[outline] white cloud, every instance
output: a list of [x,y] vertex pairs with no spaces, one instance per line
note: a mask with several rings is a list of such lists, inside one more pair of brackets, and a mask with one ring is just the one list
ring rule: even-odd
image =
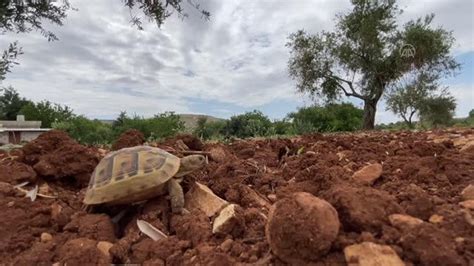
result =
[[[52,28],[61,41],[50,43],[37,34],[1,36],[0,47],[5,47],[9,41],[18,39],[26,53],[20,57],[20,63],[7,78],[5,85],[11,84],[27,97],[37,100],[46,99],[71,106],[74,110],[92,117],[113,117],[123,110],[139,113],[147,116],[168,110],[179,112],[193,112],[189,98],[226,103],[246,108],[252,108],[282,100],[289,100],[304,104],[301,95],[296,94],[294,82],[288,77],[287,64],[289,52],[285,45],[289,34],[303,28],[313,33],[334,28],[334,14],[348,10],[350,2],[345,0],[251,1],[222,1],[218,0],[200,1],[203,7],[211,12],[211,21],[204,21],[191,9],[189,19],[182,20],[176,16],[170,17],[159,31],[153,23],[145,21],[145,31],[139,31],[130,25],[129,10],[116,0],[87,1],[72,0],[72,4],[80,10],[70,13],[64,26]],[[402,19],[420,16],[430,12],[438,13],[436,22],[453,31],[460,44],[457,51],[473,51],[472,1],[426,0],[417,2],[406,0],[400,4],[408,10]],[[393,119],[379,107],[379,119]]]

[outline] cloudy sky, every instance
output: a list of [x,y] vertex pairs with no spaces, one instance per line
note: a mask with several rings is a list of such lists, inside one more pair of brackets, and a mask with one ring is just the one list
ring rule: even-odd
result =
[[[226,118],[232,115],[255,109],[261,110],[272,119],[281,118],[300,107],[313,104],[308,97],[295,92],[295,83],[288,77],[287,66],[289,51],[285,46],[289,34],[301,28],[313,33],[334,28],[334,14],[350,10],[350,0],[237,0],[200,0],[201,7],[211,12],[211,21],[205,21],[184,2],[190,16],[185,21],[175,16],[170,17],[159,30],[154,24],[145,20],[143,32],[130,25],[130,11],[117,0],[70,0],[79,11],[71,11],[63,27],[49,27],[61,40],[49,43],[39,34],[9,34],[1,36],[0,48],[6,47],[10,41],[19,40],[25,54],[19,58],[20,62],[7,77],[2,86],[13,85],[23,96],[37,101],[45,99],[70,106],[78,113],[93,118],[109,119],[116,117],[121,110],[146,116],[166,111],[174,111],[178,113],[200,113]],[[474,9],[473,0],[405,0],[398,3],[406,10],[400,18],[400,24],[412,19],[432,12],[436,14],[434,24],[453,31],[457,42],[452,54],[464,66],[459,75],[444,80],[443,84],[449,87],[458,102],[457,116],[465,116],[474,106]],[[377,122],[388,122],[398,120],[394,115],[386,111],[383,102],[379,106]],[[356,105],[361,106],[361,102],[353,101]]]

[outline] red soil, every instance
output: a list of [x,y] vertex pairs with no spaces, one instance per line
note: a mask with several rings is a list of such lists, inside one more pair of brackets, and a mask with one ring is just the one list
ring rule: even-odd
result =
[[[316,258],[301,255],[301,263],[319,262],[323,265],[345,265],[343,249],[349,245],[367,241],[391,246],[405,263],[428,265],[441,264],[458,265],[472,265],[474,258],[474,211],[460,207],[461,191],[470,184],[474,184],[474,153],[470,150],[460,151],[459,139],[474,137],[474,130],[450,130],[433,132],[406,132],[388,133],[380,132],[328,135],[311,135],[289,139],[274,139],[235,141],[228,145],[204,143],[201,147],[196,140],[180,138],[191,149],[211,152],[209,164],[203,169],[189,175],[184,181],[184,191],[188,190],[192,181],[198,181],[206,185],[219,196],[242,207],[238,228],[226,235],[212,235],[211,219],[198,211],[183,215],[172,215],[167,197],[156,198],[141,206],[102,207],[89,214],[82,210],[82,201],[88,179],[100,157],[95,149],[82,146],[60,131],[51,131],[25,146],[17,159],[0,161],[0,204],[2,211],[0,218],[0,255],[4,264],[33,265],[50,265],[57,262],[70,265],[121,263],[140,263],[146,265],[232,265],[239,263],[286,265],[272,250],[265,235],[269,206],[273,201],[287,198],[295,192],[307,192],[330,203],[337,212],[341,224],[336,239]],[[57,195],[56,199],[39,197],[33,202],[13,186],[24,181],[48,183],[50,195]],[[382,163],[383,173],[372,185],[358,184],[352,180],[353,173],[369,163]],[[424,224],[402,231],[391,225],[387,216],[396,213],[407,214],[423,220]],[[147,221],[171,236],[155,242],[139,232],[136,223],[137,218]],[[99,241],[111,242],[110,254],[97,249]],[[176,138],[159,145],[181,151]],[[435,224],[428,221],[434,213],[444,218]],[[116,215],[123,209],[128,210],[119,222],[113,222]],[[289,221],[276,218],[277,226]],[[52,239],[42,237],[43,233],[51,234]],[[304,250],[298,250],[299,254],[306,254]],[[305,213],[312,210],[300,210]]]

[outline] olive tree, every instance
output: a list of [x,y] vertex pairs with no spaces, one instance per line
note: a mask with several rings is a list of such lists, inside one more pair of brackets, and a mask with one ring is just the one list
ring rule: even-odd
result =
[[353,7],[349,13],[336,15],[336,29],[332,32],[323,31],[317,34],[311,34],[301,30],[290,35],[287,45],[290,49],[289,70],[290,76],[296,80],[298,92],[308,93],[314,98],[330,102],[342,96],[358,98],[364,102],[364,113],[362,125],[363,129],[373,129],[377,105],[389,86],[414,68],[435,74],[449,74],[460,66],[449,54],[454,42],[452,33],[441,28],[432,28],[433,14],[410,21],[404,25],[399,27],[396,20],[401,11],[393,0],[351,0]]
[[387,102],[386,100],[387,105],[386,109],[401,117],[409,128],[413,128],[413,118],[418,114],[424,103],[424,100],[433,94],[439,87],[436,76],[431,76],[422,72],[416,72],[406,77],[392,87],[388,89],[388,93],[386,94]]

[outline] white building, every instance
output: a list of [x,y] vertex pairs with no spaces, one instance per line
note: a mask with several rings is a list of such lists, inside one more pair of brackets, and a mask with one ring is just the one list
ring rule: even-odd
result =
[[24,115],[18,115],[16,121],[4,121],[0,120],[0,145],[9,143],[13,144],[17,144],[25,141],[27,142],[35,139],[41,134],[45,132],[51,130],[46,128],[41,128],[41,121],[25,121]]

